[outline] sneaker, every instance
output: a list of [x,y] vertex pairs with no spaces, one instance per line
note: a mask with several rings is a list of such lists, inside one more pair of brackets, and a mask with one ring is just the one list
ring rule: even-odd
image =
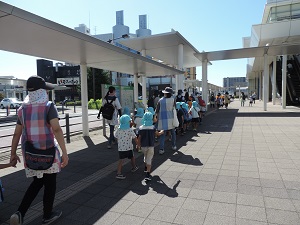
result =
[[131,169],[131,172],[134,172],[138,170],[139,169],[136,165],[135,167]]
[[10,225],[22,225],[23,223],[23,218],[20,212],[18,211],[14,213],[10,218]]
[[162,149],[160,149],[159,152],[160,155],[164,154],[164,150]]
[[172,150],[176,151],[178,149],[176,148],[178,147],[174,146],[173,145]]
[[62,211],[54,211],[50,214],[52,215],[48,218],[43,218],[42,223],[42,225],[47,225],[53,222],[59,218],[62,214]]
[[197,129],[193,129],[193,131],[197,131]]
[[144,171],[146,174],[147,170],[147,167],[145,166]]
[[121,179],[122,180],[126,178],[127,177],[122,174],[117,174],[116,179]]
[[107,148],[110,149],[112,148],[111,145],[107,145]]
[[146,174],[145,179],[145,181],[151,181],[151,177],[150,174]]

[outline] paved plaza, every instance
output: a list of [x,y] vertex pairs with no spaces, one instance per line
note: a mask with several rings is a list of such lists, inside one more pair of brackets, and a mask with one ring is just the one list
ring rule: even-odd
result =
[[[157,146],[153,162],[152,181],[146,184],[144,180],[142,153],[136,153],[137,163],[140,169],[134,173],[129,172],[131,168],[128,160],[123,170],[126,180],[115,180],[118,155],[116,144],[111,150],[106,148],[107,142],[101,130],[93,131],[89,138],[73,137],[67,147],[70,159],[69,165],[58,175],[57,192],[54,208],[63,209],[63,215],[55,224],[65,225],[118,224],[150,225],[154,224],[217,225],[274,225],[287,224],[300,225],[300,108],[292,107],[282,110],[280,105],[268,104],[268,110],[263,112],[263,103],[259,100],[250,108],[247,101],[244,107],[240,107],[240,101],[236,100],[230,104],[228,109],[210,109],[199,128],[198,132],[190,131],[183,137],[177,136],[177,151],[172,151],[170,142],[166,142],[165,155],[159,155]],[[0,224],[7,224],[11,214],[15,212],[31,179],[26,179],[22,166],[1,170],[0,175],[5,188],[5,202],[0,204]],[[33,203],[25,218],[25,224],[41,224],[42,216],[42,191]],[[3,163],[10,158],[6,152],[0,158]]]

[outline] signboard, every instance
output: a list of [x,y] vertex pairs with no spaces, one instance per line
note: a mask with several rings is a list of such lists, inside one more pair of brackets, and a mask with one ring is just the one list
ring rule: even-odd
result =
[[64,78],[57,78],[57,84],[60,85],[76,85],[80,84],[80,78],[78,77],[68,77]]
[[[134,109],[133,98],[133,87],[131,86],[124,86],[114,85],[112,86],[115,87],[116,91],[116,95],[118,98],[123,109],[125,106],[129,108],[132,113]],[[104,84],[103,83],[102,90],[102,94],[103,98],[104,98],[108,91],[109,86],[111,86],[113,85]]]

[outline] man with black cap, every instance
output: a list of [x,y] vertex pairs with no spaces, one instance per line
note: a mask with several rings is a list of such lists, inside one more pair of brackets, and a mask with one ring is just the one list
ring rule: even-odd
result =
[[[18,160],[20,163],[20,159],[16,153],[17,148],[19,141],[22,135],[21,143],[25,172],[27,178],[32,177],[33,181],[28,188],[18,209],[19,210],[10,217],[10,225],[18,225],[23,224],[23,220],[28,209],[42,187],[44,187],[43,206],[43,215],[42,224],[50,224],[61,216],[62,211],[53,211],[53,206],[56,189],[56,178],[61,169],[68,165],[68,158],[67,151],[62,130],[59,123],[57,110],[54,104],[48,100],[47,90],[52,90],[55,85],[44,82],[44,79],[38,76],[31,76],[27,81],[27,86],[28,94],[18,111],[18,116],[17,123],[11,145],[11,156],[10,161]],[[30,167],[25,156],[25,147],[29,141],[34,149],[42,154],[43,151],[51,149],[53,153],[54,159],[53,163],[49,164],[50,168],[43,168],[43,170]],[[57,145],[57,141],[62,152],[61,156]]]
[[160,137],[160,147],[159,154],[164,154],[164,150],[165,138],[167,131],[171,131],[172,140],[171,138],[172,145],[172,149],[175,151],[177,149],[176,144],[176,137],[175,128],[173,124],[174,115],[173,110],[175,107],[175,101],[173,97],[172,98],[173,93],[173,89],[170,87],[166,87],[162,92],[164,93],[164,97],[161,98],[158,103],[156,109],[155,113],[156,113],[158,120],[158,130],[164,130],[164,132]]

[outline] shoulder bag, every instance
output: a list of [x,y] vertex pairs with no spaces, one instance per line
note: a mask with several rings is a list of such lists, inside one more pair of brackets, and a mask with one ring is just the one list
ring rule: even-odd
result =
[[45,170],[49,169],[52,165],[55,159],[56,147],[54,146],[50,148],[46,149],[39,149],[35,148],[31,141],[29,141],[25,124],[25,115],[24,111],[22,112],[23,118],[23,123],[25,130],[27,138],[27,139],[25,143],[25,148],[24,153],[25,151],[24,159],[25,157],[25,163],[28,168],[34,170]]

